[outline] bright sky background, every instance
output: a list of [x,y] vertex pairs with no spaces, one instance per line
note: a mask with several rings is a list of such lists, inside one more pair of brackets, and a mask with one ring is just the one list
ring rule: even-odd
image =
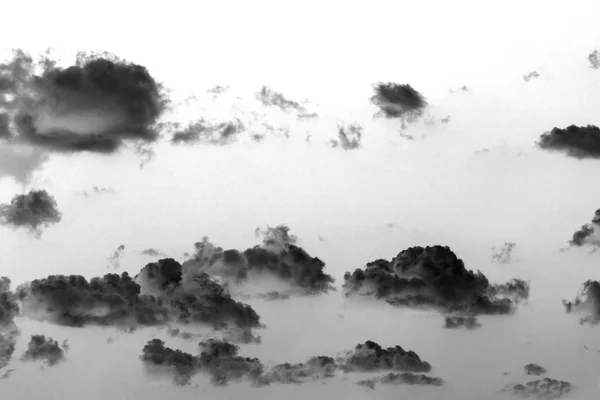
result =
[[[312,398],[391,399],[403,395],[415,399],[501,399],[509,396],[495,393],[507,383],[522,382],[522,367],[533,361],[545,366],[553,378],[571,381],[577,388],[571,399],[591,399],[600,396],[600,339],[597,327],[579,326],[576,316],[565,314],[560,300],[574,297],[585,279],[599,279],[598,256],[583,249],[558,252],[600,206],[599,161],[577,160],[535,149],[534,143],[542,132],[571,125],[600,124],[600,71],[588,68],[587,54],[600,47],[598,1],[382,1],[310,2],[258,1],[170,2],[106,1],[98,4],[57,1],[2,4],[1,47],[22,48],[34,54],[51,46],[67,56],[78,50],[104,50],[148,67],[152,75],[182,96],[229,84],[247,97],[265,84],[290,99],[318,104],[322,119],[292,129],[291,139],[268,138],[260,144],[241,143],[226,147],[157,145],[155,158],[142,170],[130,152],[109,156],[82,154],[53,156],[26,188],[6,178],[0,179],[0,201],[5,202],[24,189],[41,188],[54,195],[65,217],[38,240],[21,231],[0,226],[0,272],[16,284],[51,274],[81,274],[89,277],[109,273],[107,259],[120,244],[127,246],[119,269],[135,274],[152,259],[137,252],[152,246],[178,259],[205,235],[221,247],[243,249],[257,244],[255,227],[287,223],[304,248],[327,263],[327,270],[341,286],[343,274],[378,258],[390,259],[410,245],[449,245],[470,269],[480,269],[494,282],[517,277],[533,281],[530,301],[513,316],[480,318],[483,328],[474,332],[442,330],[442,316],[395,309],[384,304],[344,304],[340,292],[320,297],[282,302],[248,301],[266,321],[262,345],[241,345],[243,355],[260,357],[266,362],[299,362],[318,354],[334,355],[370,338],[385,346],[402,345],[433,364],[432,374],[448,381],[447,387],[379,387],[374,393],[354,384],[357,376],[301,386],[279,385],[248,391],[243,383],[215,389],[200,378],[200,387],[174,387],[168,379],[153,381],[145,375],[138,357],[147,339],[166,336],[151,329],[125,336],[106,328],[67,329],[19,319],[23,333],[16,355],[21,354],[30,333],[42,333],[72,345],[66,363],[40,371],[38,365],[18,364],[12,378],[0,381],[0,391],[15,399],[89,399],[236,398]],[[398,121],[373,119],[372,84],[380,80],[407,83],[423,93],[431,105],[426,112],[439,119],[451,114],[450,124],[431,127],[418,123],[405,130],[418,138],[414,142],[400,138]],[[354,152],[329,148],[327,141],[335,136],[335,121],[357,122],[364,126],[363,148]],[[507,265],[492,263],[491,248],[507,241],[517,242],[516,261]],[[116,194],[85,197],[77,193],[95,186],[114,188]],[[195,343],[168,338],[167,345],[194,351]],[[194,118],[225,111],[204,107]],[[541,77],[524,82],[523,75],[536,69]],[[448,93],[465,84],[471,91]],[[106,344],[107,336],[119,337],[115,343]],[[305,131],[315,140],[305,144]],[[490,152],[473,154],[484,147]]]

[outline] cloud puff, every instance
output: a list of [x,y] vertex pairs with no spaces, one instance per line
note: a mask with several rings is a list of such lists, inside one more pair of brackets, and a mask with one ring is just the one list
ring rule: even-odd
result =
[[572,391],[572,386],[569,382],[557,380],[549,378],[542,378],[544,379],[530,381],[524,385],[522,384],[518,384],[502,390],[505,391],[509,391],[515,396],[526,398],[536,398],[542,400],[552,400],[561,398],[566,396]]
[[398,84],[390,82],[386,83],[380,82],[374,85],[375,94],[371,98],[371,102],[380,108],[380,114],[387,118],[399,118],[403,121],[412,122],[416,120],[422,116],[424,111],[428,104],[423,95],[414,89],[408,84]]
[[523,78],[525,82],[529,82],[532,79],[537,78],[540,76],[538,72],[536,71],[532,71],[523,76]]
[[547,370],[543,367],[539,365],[534,363],[531,363],[524,366],[524,373],[527,375],[533,375],[537,376],[542,375],[547,373]]
[[432,377],[422,374],[417,374],[410,372],[402,372],[400,373],[389,373],[381,377],[357,382],[357,384],[374,389],[375,384],[379,383],[384,384],[389,384],[398,385],[403,384],[427,386],[443,386],[445,382],[442,378],[436,377]]
[[369,340],[363,344],[359,344],[352,350],[346,352],[337,359],[341,366],[341,369],[346,372],[359,371],[369,371],[396,370],[410,372],[429,372],[432,368],[431,364],[422,360],[414,351],[406,350],[399,346],[391,347],[384,349],[377,343]]
[[118,269],[120,266],[120,258],[125,249],[125,245],[120,245],[114,252],[112,256],[108,258],[111,265],[112,265],[114,269]]
[[56,200],[45,190],[32,190],[27,194],[15,195],[9,204],[0,204],[0,224],[16,227],[27,227],[34,235],[41,236],[44,228],[60,222],[62,215],[58,209]]
[[265,106],[271,107],[275,107],[279,108],[284,111],[294,110],[303,114],[306,113],[306,109],[302,105],[297,102],[286,99],[282,93],[277,92],[266,86],[263,86],[259,92],[255,93],[256,99]]
[[510,263],[513,250],[516,248],[516,243],[510,242],[505,242],[503,247],[499,249],[494,248],[492,249],[497,251],[492,255],[492,259],[497,262],[504,264]]
[[600,323],[600,282],[592,280],[589,280],[583,283],[583,286],[575,300],[571,301],[563,300],[563,304],[565,307],[567,314],[572,312],[580,314],[584,314],[584,316],[580,318],[580,323],[583,324],[587,323],[593,325]]
[[205,237],[202,242],[195,243],[195,253],[192,258],[183,264],[183,271],[185,276],[193,276],[199,272],[206,272],[238,283],[248,280],[252,274],[265,274],[281,280],[301,289],[306,293],[310,294],[323,293],[334,289],[333,285],[334,279],[329,275],[324,273],[325,263],[318,258],[312,257],[303,249],[296,245],[297,238],[289,233],[290,229],[285,224],[274,227],[269,226],[264,230],[256,229],[257,236],[263,236],[263,244],[247,249],[242,252],[235,250],[225,250],[214,245]]
[[58,67],[56,60],[52,60],[48,54],[36,63],[30,55],[21,50],[15,50],[11,60],[0,65],[0,106],[8,116],[9,135],[3,134],[5,139],[28,144],[51,151],[60,152],[76,152],[85,151],[105,153],[115,152],[127,141],[139,141],[152,142],[158,138],[156,123],[167,107],[168,101],[164,88],[149,73],[145,67],[127,62],[109,53],[78,53],[74,65],[67,68]]
[[552,130],[541,135],[539,141],[535,143],[541,150],[564,152],[566,156],[580,159],[589,158],[600,159],[600,128],[593,125],[581,126],[569,125],[566,129],[554,128]]
[[596,69],[600,69],[600,52],[597,50],[593,50],[587,57],[590,64],[590,68]]
[[27,349],[21,358],[24,361],[32,361],[43,360],[47,365],[53,366],[64,359],[65,355],[65,349],[61,348],[57,341],[43,335],[32,335]]
[[187,144],[189,145],[198,143],[214,145],[225,145],[230,144],[237,140],[239,134],[246,129],[242,121],[235,117],[233,120],[224,122],[212,123],[202,119],[189,124],[184,128],[180,128],[178,124],[175,124],[176,129],[171,138],[172,144]]
[[591,222],[582,226],[581,229],[573,233],[572,239],[569,242],[570,246],[579,247],[586,245],[600,246],[600,209],[596,210]]
[[357,149],[361,147],[361,140],[363,132],[363,127],[357,124],[351,124],[347,125],[341,124],[343,125],[338,126],[338,140],[331,140],[331,144],[335,149],[338,145],[344,150],[352,150]]
[[482,326],[477,320],[476,316],[445,316],[445,322],[444,329],[452,329],[465,328],[469,330],[476,330]]
[[155,257],[159,257],[164,255],[160,250],[153,248],[148,248],[141,251],[141,254],[148,256]]
[[368,263],[365,269],[356,269],[353,273],[347,272],[344,276],[346,297],[354,294],[373,296],[394,305],[414,307],[425,306],[448,312],[467,312],[471,314],[507,314],[513,312],[518,301],[529,296],[529,282],[514,280],[504,285],[492,285],[480,271],[476,273],[466,269],[463,262],[446,246],[411,247],[401,252],[391,261],[381,259]]

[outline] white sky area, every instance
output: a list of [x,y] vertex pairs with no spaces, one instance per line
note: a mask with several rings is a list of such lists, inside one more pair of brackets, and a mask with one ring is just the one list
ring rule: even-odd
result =
[[[439,313],[397,309],[382,303],[345,302],[341,291],[318,297],[278,301],[248,300],[265,322],[261,345],[241,345],[241,355],[260,357],[264,363],[301,362],[314,355],[335,355],[367,340],[413,350],[434,366],[430,374],[447,380],[446,387],[377,386],[372,392],[354,383],[372,376],[339,372],[333,381],[250,389],[243,383],[215,389],[202,375],[193,379],[199,386],[175,387],[169,378],[149,378],[138,358],[147,339],[164,338],[168,346],[196,352],[196,342],[174,339],[153,328],[127,335],[108,328],[70,329],[18,318],[22,333],[13,361],[14,375],[0,382],[1,399],[195,399],[201,397],[216,399],[504,399],[511,395],[497,392],[509,383],[523,383],[535,378],[522,376],[524,365],[534,362],[546,367],[551,378],[569,381],[576,387],[568,399],[591,399],[600,397],[600,328],[579,325],[578,316],[565,314],[561,299],[573,299],[586,279],[600,279],[599,253],[589,254],[589,248],[559,251],[600,206],[600,161],[574,159],[537,150],[534,143],[542,133],[558,126],[600,124],[600,71],[589,68],[587,54],[600,47],[599,1],[383,1],[311,2],[252,1],[182,2],[105,1],[96,5],[62,1],[2,4],[1,47],[24,49],[34,54],[50,47],[71,57],[78,50],[104,50],[144,66],[181,99],[222,84],[249,98],[264,85],[296,101],[308,100],[322,118],[291,126],[291,139],[267,136],[262,143],[242,142],[227,146],[157,144],[155,157],[141,170],[138,157],[127,149],[115,155],[54,154],[27,186],[0,176],[0,203],[25,190],[44,189],[56,198],[64,219],[46,230],[39,240],[24,231],[0,226],[0,274],[17,284],[52,274],[80,274],[89,278],[114,271],[107,261],[120,244],[126,245],[118,270],[134,274],[154,259],[138,252],[151,246],[180,261],[204,235],[220,247],[242,249],[258,244],[254,228],[287,223],[303,248],[327,263],[326,269],[341,287],[343,274],[378,258],[390,259],[411,245],[448,245],[469,268],[483,271],[493,283],[516,277],[531,280],[531,298],[513,316],[481,317],[481,330],[442,330],[443,318]],[[431,105],[425,113],[438,119],[451,115],[450,123],[431,127],[417,122],[404,130],[416,140],[401,139],[399,121],[373,118],[372,85],[378,81],[408,83],[423,94]],[[66,361],[50,369],[18,361],[32,333],[70,342]],[[340,121],[363,125],[363,148],[351,152],[328,146]],[[516,242],[515,261],[509,264],[493,263],[491,247],[501,247],[505,241]],[[228,115],[207,105],[200,107],[194,118]],[[79,195],[93,186],[114,188],[115,194]],[[541,77],[525,82],[522,75],[535,70]],[[449,93],[465,84],[470,91]]]

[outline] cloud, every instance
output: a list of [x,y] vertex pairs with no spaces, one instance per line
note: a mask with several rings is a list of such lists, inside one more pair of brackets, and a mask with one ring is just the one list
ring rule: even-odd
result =
[[160,250],[153,248],[148,248],[141,251],[141,254],[154,257],[159,257],[164,255]]
[[499,249],[493,248],[491,249],[497,251],[492,255],[492,259],[497,262],[504,264],[510,263],[513,250],[516,248],[516,243],[510,242],[505,242],[503,247]]
[[580,323],[585,324],[587,323],[593,325],[600,323],[600,282],[592,280],[588,280],[583,283],[583,286],[575,300],[571,301],[563,300],[563,304],[565,307],[567,313],[572,313],[584,314],[584,316],[580,318]]
[[0,277],[0,332],[12,327],[14,318],[19,314],[20,310],[17,300],[18,300],[14,293],[10,290],[11,280],[7,277]]
[[406,350],[399,346],[391,347],[384,349],[377,343],[369,340],[363,344],[359,344],[352,350],[346,352],[336,360],[341,364],[341,369],[345,372],[351,372],[355,371],[364,372],[369,372],[385,370],[394,370],[410,372],[429,372],[432,368],[431,364],[422,360],[414,351]]
[[22,361],[34,361],[41,360],[50,366],[53,366],[64,359],[65,355],[65,349],[61,348],[57,341],[43,335],[32,335],[27,349],[21,358]]
[[482,326],[477,320],[476,316],[445,316],[445,322],[444,329],[452,329],[465,328],[469,330],[476,330]]
[[515,396],[526,398],[536,398],[542,400],[552,400],[561,398],[566,396],[572,391],[572,386],[569,382],[557,380],[549,378],[542,378],[544,379],[534,380],[529,382],[524,385],[522,384],[512,385],[509,387],[502,390],[511,392]]
[[525,82],[529,82],[530,80],[534,78],[538,78],[540,76],[538,72],[536,71],[532,71],[523,76],[523,78]]
[[290,110],[290,109],[299,112],[303,115],[306,113],[306,109],[302,105],[297,102],[286,99],[283,94],[275,91],[264,85],[259,92],[255,93],[256,99],[265,106],[270,107],[277,107],[286,112]]
[[199,143],[224,146],[232,143],[236,141],[240,133],[246,129],[242,121],[235,117],[233,120],[224,122],[212,123],[202,119],[189,124],[184,128],[177,127],[171,138],[172,144],[187,144],[189,145]]
[[229,86],[224,87],[218,85],[206,91],[207,93],[212,95],[213,100],[214,100],[219,96],[225,93],[226,93],[229,88]]
[[379,114],[387,118],[399,118],[404,122],[411,122],[415,121],[423,115],[424,110],[428,104],[426,100],[422,94],[414,89],[408,84],[398,84],[390,82],[386,83],[380,82],[374,85],[375,94],[371,98],[371,102],[381,109]]
[[86,197],[89,197],[93,195],[94,195],[115,194],[116,192],[114,189],[106,187],[99,187],[95,184],[89,191],[87,190],[81,191],[80,194]]
[[368,263],[364,269],[357,269],[352,273],[346,272],[344,276],[344,288],[347,296],[356,295],[373,296],[394,305],[413,307],[430,307],[445,312],[467,312],[473,315],[482,314],[508,314],[514,312],[517,302],[529,296],[529,282],[515,280],[503,285],[492,285],[480,271],[476,273],[466,269],[463,262],[447,246],[417,247],[409,248],[401,252],[391,261],[381,259]]
[[596,69],[600,69],[600,52],[597,50],[593,50],[587,57],[590,64],[590,68]]
[[225,340],[233,343],[252,344],[262,344],[262,338],[256,334],[249,329],[245,328],[232,327],[232,328],[227,329],[224,338]]
[[14,50],[12,59],[0,65],[0,94],[3,98],[0,105],[9,118],[10,135],[2,135],[10,140],[28,144],[54,152],[75,152],[86,151],[104,153],[114,153],[127,141],[138,141],[153,142],[160,136],[155,125],[167,107],[168,101],[164,88],[149,73],[145,67],[127,62],[109,53],[78,53],[74,65],[64,68],[57,66],[57,61],[50,58],[48,51],[37,64],[31,56],[22,50]]
[[348,125],[342,125],[338,126],[338,140],[332,140],[331,143],[335,149],[338,145],[344,150],[353,150],[357,149],[361,147],[361,140],[363,132],[362,126],[355,124],[350,124]]
[[257,383],[260,385],[267,385],[275,382],[285,384],[299,384],[320,379],[330,378],[334,377],[337,366],[335,361],[332,357],[324,356],[311,357],[306,363],[298,363],[294,364],[288,363],[279,364],[272,367],[259,378]]
[[56,201],[46,190],[32,190],[27,194],[15,195],[9,204],[0,204],[0,224],[15,227],[24,227],[40,238],[44,228],[57,223],[62,219],[62,213],[58,210]]
[[465,85],[461,86],[456,89],[450,89],[450,93],[453,93],[451,94],[458,92],[465,92],[469,91],[469,87]]
[[539,365],[534,363],[531,363],[524,366],[524,371],[525,375],[533,375],[538,376],[543,375],[547,373],[547,370],[543,367]]
[[125,245],[120,245],[115,251],[111,257],[109,257],[109,261],[111,265],[112,265],[114,269],[118,269],[120,266],[120,258],[125,249]]
[[540,149],[548,151],[554,151],[566,153],[566,156],[580,159],[589,158],[597,159],[600,158],[600,128],[593,125],[581,126],[570,125],[566,129],[554,128],[552,130],[541,135],[539,141],[535,143]]
[[360,386],[366,386],[373,389],[377,383],[398,385],[403,384],[427,386],[443,386],[445,382],[442,378],[436,377],[432,377],[422,374],[417,374],[409,372],[403,372],[401,373],[389,373],[381,377],[357,382]]
[[199,272],[204,272],[221,277],[233,284],[239,284],[249,280],[256,275],[273,277],[294,287],[302,290],[307,294],[315,294],[327,292],[334,289],[333,285],[334,279],[329,275],[324,273],[325,263],[318,258],[312,257],[303,249],[296,245],[297,238],[289,233],[290,229],[284,225],[273,227],[268,226],[264,231],[259,228],[255,231],[258,236],[263,236],[263,241],[261,245],[257,245],[242,252],[237,250],[225,250],[212,244],[206,236],[202,241],[195,243],[195,253],[191,259],[183,263],[183,275],[192,277]]
[[33,173],[40,169],[50,157],[42,151],[36,148],[30,146],[12,143],[0,143],[0,178],[5,177],[11,177],[20,183],[25,184],[29,182],[32,178]]
[[570,246],[579,247],[586,245],[591,245],[600,247],[600,209],[596,210],[591,222],[582,226],[581,229],[573,233],[572,239],[569,242]]
[[18,335],[12,332],[0,332],[0,370],[8,366],[16,348],[17,337]]

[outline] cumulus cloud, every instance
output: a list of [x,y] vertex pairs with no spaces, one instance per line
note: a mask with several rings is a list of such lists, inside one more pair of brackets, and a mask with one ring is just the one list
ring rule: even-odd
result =
[[323,293],[334,289],[333,285],[334,279],[324,272],[325,263],[318,258],[312,257],[302,248],[296,245],[297,238],[289,233],[290,229],[285,224],[274,227],[267,226],[264,230],[257,228],[256,234],[263,237],[262,244],[242,251],[234,250],[225,250],[211,243],[206,236],[202,242],[195,243],[195,254],[183,264],[184,275],[192,277],[199,272],[204,272],[221,277],[234,284],[238,284],[249,280],[254,276],[270,276],[282,281],[309,294]]
[[413,307],[431,307],[446,312],[466,312],[472,315],[483,314],[508,314],[514,311],[518,302],[529,296],[529,282],[514,280],[504,285],[492,285],[480,271],[476,273],[466,269],[463,262],[447,246],[417,247],[409,248],[401,252],[391,261],[381,259],[368,263],[364,269],[357,269],[352,273],[346,272],[344,276],[344,288],[347,296],[356,295],[373,296],[394,305]]
[[523,78],[525,82],[529,82],[532,79],[537,78],[540,76],[538,72],[537,71],[533,71],[524,75]]
[[380,82],[374,85],[375,94],[371,98],[371,102],[381,109],[379,114],[387,118],[398,118],[405,122],[411,122],[415,121],[423,115],[424,110],[428,104],[426,100],[422,94],[414,89],[408,84],[398,84],[390,82],[386,83]]
[[438,377],[432,377],[422,374],[417,374],[410,372],[403,372],[399,373],[389,373],[381,377],[360,381],[356,383],[373,389],[377,383],[399,385],[403,384],[427,386],[441,386],[445,383],[443,379]]
[[453,329],[464,328],[470,330],[476,330],[482,326],[477,320],[476,316],[449,316],[445,317],[445,322],[444,329]]
[[179,124],[175,124],[175,131],[171,137],[172,144],[187,144],[189,145],[198,143],[223,146],[232,143],[236,141],[240,133],[246,129],[244,124],[239,118],[235,118],[229,121],[213,123],[209,122],[204,119],[199,120],[189,124],[182,129]]
[[61,348],[57,341],[43,335],[32,335],[27,349],[21,358],[22,361],[36,361],[40,360],[51,366],[53,366],[64,359],[65,355],[65,349]]
[[547,373],[547,370],[543,367],[539,365],[534,363],[531,363],[524,366],[524,373],[527,375],[533,375],[538,376],[543,375]]
[[584,314],[580,319],[580,324],[587,324],[595,325],[600,322],[600,282],[592,280],[589,280],[583,283],[583,286],[575,300],[571,301],[563,300],[563,304],[565,307],[567,313],[571,313]]
[[11,177],[16,181],[20,183],[25,184],[31,181],[34,172],[40,169],[49,158],[47,154],[39,149],[30,146],[12,143],[0,143],[0,178],[5,177]]
[[499,249],[495,248],[491,248],[496,252],[492,255],[492,259],[497,262],[504,264],[510,263],[513,250],[516,248],[516,243],[510,242],[505,242],[503,247]]
[[299,103],[285,98],[285,96],[281,93],[277,92],[266,86],[263,86],[259,92],[255,93],[257,100],[265,106],[271,107],[275,107],[279,108],[284,111],[294,110],[303,114],[306,112],[306,108]]
[[117,248],[109,259],[110,265],[112,265],[114,269],[118,269],[120,266],[120,259],[125,249],[125,245],[121,245],[117,247]]
[[589,158],[597,159],[600,158],[600,128],[593,125],[581,126],[570,125],[566,129],[554,128],[552,130],[541,135],[539,141],[535,143],[540,149],[548,151],[555,151],[565,153],[566,156],[580,159]]
[[582,226],[581,229],[573,233],[572,239],[569,242],[570,246],[579,247],[586,245],[590,245],[600,247],[600,209],[596,210],[591,222]]
[[587,57],[590,64],[590,68],[596,69],[600,69],[600,51],[596,50],[593,50]]
[[7,140],[28,144],[54,152],[85,152],[114,153],[128,141],[154,142],[160,135],[155,125],[167,107],[168,101],[164,87],[153,78],[145,67],[128,62],[108,53],[78,53],[74,64],[66,68],[59,67],[56,60],[51,59],[48,53],[37,62],[23,50],[14,50],[12,59],[0,65],[0,108],[7,117],[9,134],[2,137]]
[[523,398],[534,398],[542,400],[552,400],[562,398],[568,396],[572,390],[572,386],[569,382],[547,378],[542,378],[544,379],[534,380],[529,382],[524,385],[520,384],[513,385],[502,390],[509,392],[513,395]]
[[338,145],[344,150],[353,150],[357,149],[361,147],[361,142],[363,131],[363,127],[357,124],[351,124],[347,125],[341,124],[343,125],[338,126],[338,140],[331,140],[332,147],[336,148]]
[[415,351],[405,350],[400,346],[390,347],[386,349],[381,347],[378,343],[368,340],[363,344],[359,344],[352,350],[346,352],[337,358],[340,368],[345,372],[351,372],[355,371],[364,372],[368,372],[387,370],[393,370],[411,372],[429,372],[432,368],[430,363],[422,360]]
[[57,223],[62,219],[62,213],[58,210],[56,201],[46,190],[32,190],[27,194],[15,195],[9,204],[0,204],[0,224],[15,227],[24,227],[40,238],[44,228]]

